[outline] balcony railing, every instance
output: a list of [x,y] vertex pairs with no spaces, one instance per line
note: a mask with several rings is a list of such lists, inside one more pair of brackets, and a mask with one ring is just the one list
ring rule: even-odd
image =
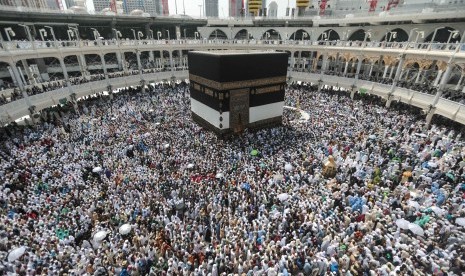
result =
[[6,41],[0,42],[0,52],[5,51],[10,52],[15,51],[49,49],[58,48],[62,49],[69,48],[109,47],[130,46],[164,46],[187,45],[209,45],[213,46],[220,45],[259,45],[264,46],[268,45],[285,47],[290,46],[309,46],[326,47],[350,49],[369,48],[390,49],[418,50],[429,51],[454,51],[459,47],[458,51],[462,52],[465,51],[465,44],[455,43],[440,43],[418,42],[384,42],[345,41],[337,40],[333,41],[289,40],[259,40],[199,39],[159,40],[155,39],[139,40],[83,40],[61,41]]

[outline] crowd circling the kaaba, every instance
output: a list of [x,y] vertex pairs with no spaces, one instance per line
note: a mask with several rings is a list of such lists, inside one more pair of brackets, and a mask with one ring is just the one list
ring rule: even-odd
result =
[[[0,271],[5,275],[241,275],[459,275],[465,270],[465,127],[439,121],[428,127],[420,113],[395,103],[389,109],[384,107],[380,99],[369,95],[357,95],[355,100],[350,99],[347,92],[324,89],[320,92],[309,84],[291,84],[286,91],[286,104],[310,114],[304,121],[300,113],[285,108],[282,126],[250,131],[222,140],[191,121],[188,85],[183,82],[175,86],[158,84],[147,89],[127,88],[111,95],[97,95],[78,102],[76,110],[56,110],[40,118],[41,122],[29,127],[5,127],[0,148],[0,259]],[[334,179],[322,175],[322,165],[330,156],[334,157],[338,171]]]

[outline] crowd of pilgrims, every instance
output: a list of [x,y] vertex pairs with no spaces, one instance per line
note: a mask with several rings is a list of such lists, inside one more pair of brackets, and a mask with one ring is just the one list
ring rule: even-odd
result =
[[[25,88],[25,91],[28,96],[31,96],[55,90],[63,88],[67,86],[66,80],[62,78],[53,77],[47,81],[37,81]],[[23,95],[17,86],[11,83],[1,82],[0,86],[0,90],[14,88],[13,92],[8,95],[4,94],[0,94],[0,105],[6,104],[13,101],[23,98]],[[95,81],[105,80],[105,74],[101,73],[89,73],[84,76],[69,77],[69,81],[71,85],[79,85]],[[138,75],[139,72],[136,61],[130,60],[127,72],[121,71],[108,72],[107,75],[109,79],[134,75]],[[154,73],[169,70],[166,68],[158,68],[154,61],[145,60],[142,65],[142,73],[145,74]],[[79,64],[71,64],[70,66],[79,66]],[[176,70],[181,70],[184,68],[176,68]]]
[[[417,82],[412,75],[411,79],[405,80],[399,80],[397,83],[397,87],[409,89],[423,93],[426,93],[431,95],[435,95],[438,91],[438,87],[433,86],[434,78],[430,76],[421,81]],[[456,89],[455,85],[450,86],[452,87],[447,87],[442,93],[441,97],[446,99],[465,104],[465,93],[460,90],[464,87],[458,87],[461,89]],[[387,77],[383,78],[378,76],[371,76],[360,74],[359,79],[388,85],[392,85],[394,81],[392,77]],[[326,71],[325,74],[332,75],[343,76],[343,74],[339,72],[337,73],[333,71]],[[355,78],[355,73],[351,73],[344,76],[350,78]],[[321,73],[321,71],[317,70],[316,73]]]
[[[2,129],[0,161],[0,270],[3,275],[247,275],[459,275],[465,270],[465,228],[458,221],[465,216],[465,154],[463,126],[438,124],[427,127],[422,116],[410,108],[395,103],[387,110],[379,98],[357,94],[355,100],[350,99],[347,92],[329,89],[319,92],[308,84],[292,84],[286,90],[286,106],[296,107],[309,114],[309,120],[302,119],[300,113],[285,108],[282,126],[258,130],[247,130],[241,134],[221,139],[191,121],[189,87],[183,82],[174,86],[158,84],[147,89],[127,88],[110,95],[102,94],[79,101],[76,109],[67,106],[43,113],[36,125],[27,127],[12,126]],[[322,165],[331,154],[339,168],[335,179],[322,176]],[[400,227],[399,218],[419,226],[411,230]],[[130,224],[130,231],[122,233],[121,227]]]

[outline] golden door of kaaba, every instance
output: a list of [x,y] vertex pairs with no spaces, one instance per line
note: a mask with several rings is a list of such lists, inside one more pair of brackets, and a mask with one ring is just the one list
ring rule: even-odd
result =
[[249,88],[242,89],[230,90],[230,127],[235,133],[242,132],[247,124],[249,123]]

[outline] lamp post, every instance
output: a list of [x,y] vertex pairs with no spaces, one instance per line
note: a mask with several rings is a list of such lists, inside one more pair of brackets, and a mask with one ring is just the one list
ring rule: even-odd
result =
[[80,39],[79,32],[77,27],[68,26],[68,28],[74,32],[75,34],[76,40],[79,41],[80,41]]
[[327,40],[328,36],[326,32],[323,32],[321,35],[323,40]]
[[134,37],[134,40],[137,40],[136,33],[134,29],[131,29],[132,32]]
[[56,39],[53,28],[49,26],[44,26],[44,27],[49,29],[52,35],[52,36],[54,43],[55,47],[56,47],[58,46],[56,42]]
[[459,34],[459,31],[455,30],[454,31],[448,30],[450,33],[449,37],[446,44],[449,44],[452,37],[453,38],[455,39]]
[[265,32],[265,36],[267,40],[268,39],[271,37],[271,34],[268,32]]
[[75,35],[73,31],[68,29],[67,32],[69,41],[71,41],[73,36]]
[[434,40],[436,36],[438,30],[443,29],[446,27],[439,27],[435,29],[433,33],[432,40],[431,38],[430,43],[434,43],[435,42]]
[[4,28],[4,30],[6,34],[8,41],[11,41],[11,37],[15,37],[15,33],[12,29],[11,27],[6,27],[8,28]]
[[365,44],[366,40],[369,38],[371,38],[371,29],[370,29],[366,31],[365,30],[364,41],[363,39],[363,44]]
[[39,29],[39,33],[41,37],[41,40],[44,41],[46,40],[43,38],[47,36],[47,34],[46,30],[42,28],[43,29]]
[[302,35],[302,42],[304,39],[305,38],[309,37],[308,36],[307,32],[303,32]]
[[424,31],[417,31],[416,30],[417,34],[415,41],[415,44],[418,43],[419,36],[421,35],[421,38],[424,38]]
[[93,30],[94,40],[96,40],[100,37],[100,33],[96,30],[98,29],[92,28],[89,29]]
[[388,42],[391,42],[394,37],[394,40],[397,36],[397,32],[389,32],[390,36]]
[[35,43],[33,41],[32,36],[30,32],[29,26],[24,24],[17,24],[22,27],[23,27],[26,31],[28,38],[28,39],[32,45],[32,48],[35,49],[36,47],[35,48]]
[[330,39],[330,35],[333,30],[332,29],[328,31],[328,41]]
[[117,28],[112,28],[112,30],[114,33],[116,40],[117,45],[119,45],[119,38],[123,37],[122,36],[121,32],[116,29]]

